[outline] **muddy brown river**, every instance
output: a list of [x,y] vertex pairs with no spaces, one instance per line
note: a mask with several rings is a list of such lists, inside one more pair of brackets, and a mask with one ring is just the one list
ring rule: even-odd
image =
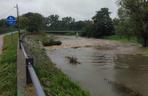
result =
[[[92,96],[148,96],[148,57],[142,55],[142,50],[139,45],[133,44],[125,43],[114,41],[103,40],[97,39],[91,39],[78,37],[78,38],[71,36],[56,36],[56,38],[62,41],[62,45],[61,46],[57,46],[47,47],[47,54],[56,65],[59,69],[60,69],[66,74],[75,82],[79,84],[83,89],[89,91],[91,95]],[[65,57],[72,57],[77,58],[77,61],[81,64],[70,64],[69,60]]]

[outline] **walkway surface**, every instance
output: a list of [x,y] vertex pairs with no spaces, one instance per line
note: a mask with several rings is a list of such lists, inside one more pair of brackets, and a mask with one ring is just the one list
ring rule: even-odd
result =
[[18,46],[17,51],[17,87],[18,91],[17,92],[17,96],[25,96],[25,92],[26,82],[26,69],[25,71],[26,67],[25,62],[25,57],[24,57],[22,52],[19,48]]
[[32,84],[26,85],[26,62],[25,64],[26,60],[25,57],[22,51],[19,47],[18,45],[17,52],[17,96],[35,96],[35,92],[34,88]]

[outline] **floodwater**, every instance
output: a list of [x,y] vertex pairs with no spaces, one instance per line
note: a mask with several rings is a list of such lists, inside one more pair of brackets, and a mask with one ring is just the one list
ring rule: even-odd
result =
[[[50,57],[53,63],[66,74],[75,82],[79,84],[83,89],[89,91],[91,94],[91,96],[148,96],[148,83],[147,85],[148,79],[148,58],[142,55],[140,49],[138,45],[132,44],[123,43],[115,41],[111,41],[95,39],[80,38],[63,36],[58,36],[56,37],[64,43],[60,46],[55,46],[46,48],[48,56]],[[69,60],[66,58],[67,56],[71,57],[75,57],[80,64],[70,64]]]

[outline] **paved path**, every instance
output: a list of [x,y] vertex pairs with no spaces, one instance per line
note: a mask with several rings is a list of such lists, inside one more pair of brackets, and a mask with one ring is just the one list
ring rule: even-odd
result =
[[26,69],[25,58],[22,52],[19,48],[18,46],[17,51],[17,87],[18,91],[17,92],[17,96],[25,96],[25,92],[26,82]]
[[18,45],[17,52],[17,96],[36,96],[35,93],[35,92],[34,88],[32,84],[26,85],[26,65],[25,61],[26,63],[25,57],[21,49],[20,50]]

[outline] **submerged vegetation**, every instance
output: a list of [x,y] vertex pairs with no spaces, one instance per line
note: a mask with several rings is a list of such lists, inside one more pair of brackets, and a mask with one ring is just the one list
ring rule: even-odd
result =
[[[48,96],[89,96],[89,93],[85,91],[82,90],[77,84],[72,82],[69,77],[64,74],[63,73],[61,70],[57,69],[55,65],[54,65],[46,54],[46,53],[44,49],[45,48],[41,48],[38,42],[42,38],[44,38],[45,35],[29,35],[25,38],[28,38],[27,41],[33,43],[30,45],[26,45],[31,47],[30,48],[29,53],[30,53],[33,58],[34,56],[35,62],[34,60],[35,64],[34,67],[35,67],[37,74],[39,77],[46,93],[47,95]],[[29,40],[33,39],[32,40],[32,41]],[[35,50],[30,50],[33,49]],[[28,44],[30,44],[29,42]],[[40,39],[39,38],[40,36]],[[34,46],[31,46],[32,45]]]
[[50,38],[45,38],[42,40],[42,44],[45,46],[50,46],[57,45],[61,45],[63,43],[60,41],[55,41],[54,39]]
[[70,64],[80,64],[80,61],[79,63],[77,58],[72,56],[73,57],[68,56],[64,57],[68,59]]
[[0,57],[1,58],[0,61],[0,86],[1,84],[0,89],[0,96],[16,96],[16,84],[17,86],[16,81],[16,57],[17,53],[16,55],[17,51],[16,53],[17,45],[17,39],[18,35],[16,34],[12,34],[14,35],[10,35],[4,36],[4,40],[3,51]]

